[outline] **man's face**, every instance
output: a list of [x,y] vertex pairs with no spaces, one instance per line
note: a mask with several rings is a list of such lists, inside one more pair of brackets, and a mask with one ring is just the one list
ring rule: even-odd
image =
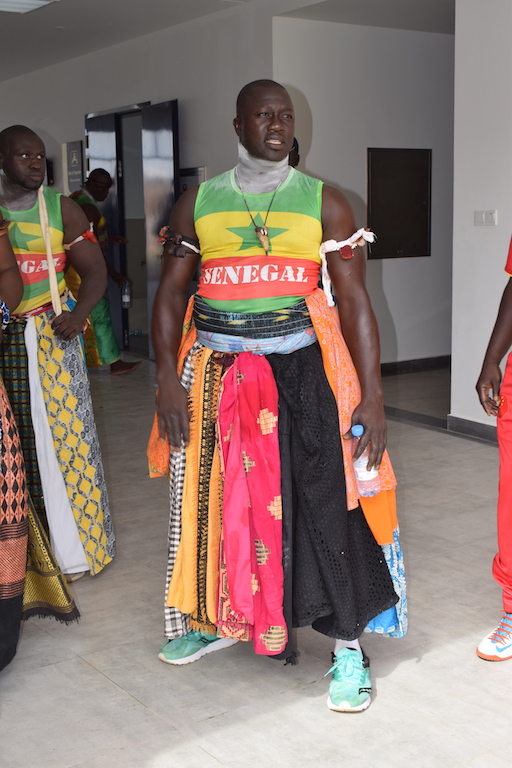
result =
[[260,159],[268,160],[277,162],[286,158],[292,147],[294,136],[294,115],[293,106],[286,90],[276,87],[259,87],[250,92],[240,114],[233,122],[237,134],[241,142],[251,156]]
[[106,174],[104,175],[99,175],[92,180],[89,180],[87,187],[97,202],[103,202],[107,197],[113,182],[110,176]]
[[24,190],[31,191],[37,190],[43,182],[46,170],[46,164],[45,147],[42,141],[36,135],[28,134],[20,134],[11,140],[4,152],[0,156],[0,163],[5,177],[14,185],[20,187]]

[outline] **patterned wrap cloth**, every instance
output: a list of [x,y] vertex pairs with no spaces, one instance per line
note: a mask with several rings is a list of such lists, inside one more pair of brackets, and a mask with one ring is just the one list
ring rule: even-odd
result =
[[[50,310],[28,320],[36,325],[39,374],[56,456],[66,487],[70,505],[92,575],[99,573],[115,556],[115,538],[109,509],[106,485],[96,429],[82,344],[79,338],[68,341],[56,339],[50,324],[53,314]],[[30,470],[28,478],[29,488],[38,515],[45,519],[45,506],[41,488],[33,428],[27,403],[30,399],[24,338],[25,320],[19,319],[10,324],[4,335],[0,367],[20,432],[25,461]],[[75,304],[69,298],[65,305],[70,310]]]
[[24,470],[23,456],[13,414],[3,384],[0,379],[0,617],[0,671],[10,662],[15,654],[19,635],[21,619],[34,615],[54,618],[67,623],[78,620],[79,615],[70,592],[52,553],[47,537],[29,500]]
[[[222,559],[220,582],[213,587],[213,603],[218,606],[218,614],[212,611],[208,618],[210,623],[193,619],[197,614],[197,604],[192,587],[189,593],[190,602],[181,603],[174,589],[169,589],[172,573],[176,573],[174,588],[180,582],[180,589],[186,589],[188,568],[182,571],[183,551],[193,545],[196,535],[192,530],[190,539],[182,538],[180,525],[188,526],[190,516],[197,515],[197,497],[190,507],[183,503],[183,519],[180,510],[181,499],[176,499],[176,487],[182,488],[185,481],[184,467],[197,460],[197,455],[191,459],[191,448],[170,455],[168,444],[159,438],[156,416],[148,450],[151,477],[167,475],[171,459],[171,492],[176,502],[171,515],[169,565],[166,589],[166,636],[170,638],[183,636],[191,626],[210,631],[246,639],[254,638],[253,631],[237,619],[229,600],[229,593],[223,568],[224,556],[222,541],[216,555],[212,552],[210,559],[213,564],[220,551]],[[407,631],[405,582],[396,515],[394,489],[396,483],[389,459],[386,453],[380,469],[382,491],[377,497],[362,500],[364,513],[376,539],[380,544],[399,599],[396,605],[387,609],[368,623],[365,630],[400,637]],[[325,371],[337,403],[341,435],[349,429],[352,410],[359,400],[359,387],[353,364],[340,332],[337,311],[328,308],[323,291],[319,290],[306,300],[324,361]],[[192,320],[192,300],[184,322],[184,333],[180,353],[180,367],[189,382],[197,376],[198,364],[204,349],[197,341],[197,332]],[[355,509],[359,502],[352,463],[344,450],[347,502],[348,509]],[[181,605],[183,611],[171,606]],[[179,572],[186,577],[180,581]],[[191,428],[193,434],[195,426],[193,421]],[[192,392],[192,402],[197,398]],[[261,652],[273,653],[267,649]]]

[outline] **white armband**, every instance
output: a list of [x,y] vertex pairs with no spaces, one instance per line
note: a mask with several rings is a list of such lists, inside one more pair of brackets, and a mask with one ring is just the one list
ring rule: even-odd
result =
[[[366,242],[373,243],[376,239],[375,234],[368,229],[361,228],[350,237],[343,241],[328,240],[323,242],[320,247],[319,253],[322,260],[322,277],[323,287],[329,306],[334,306],[335,302],[333,296],[330,277],[329,276],[327,267],[326,254],[339,251],[342,258],[347,259],[352,257],[352,251],[358,246],[362,246]],[[346,253],[341,253],[344,248]]]

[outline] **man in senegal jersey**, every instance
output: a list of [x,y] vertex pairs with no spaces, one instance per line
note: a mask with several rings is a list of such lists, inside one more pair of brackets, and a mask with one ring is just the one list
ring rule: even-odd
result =
[[[382,399],[378,330],[365,285],[365,254],[360,247],[371,233],[356,229],[351,208],[341,192],[289,166],[295,123],[293,106],[285,87],[264,79],[244,86],[238,97],[234,128],[239,142],[237,167],[182,194],[161,234],[164,250],[161,282],[155,298],[152,333],[157,363],[157,415],[148,451],[152,476],[167,472],[166,443],[170,447],[171,513],[165,619],[166,642],[158,657],[169,665],[184,665],[239,641],[252,641],[255,652],[297,663],[291,628],[309,626],[334,639],[328,707],[341,712],[365,711],[371,700],[369,662],[358,641],[363,629],[400,637],[406,630],[403,570],[394,505],[394,477],[386,452],[386,426]],[[380,493],[360,501],[351,460],[369,447],[368,466],[379,467]],[[197,292],[187,305],[187,288],[199,262],[202,270]],[[365,432],[357,445],[350,438],[351,425],[362,424]],[[324,290],[317,287],[321,270],[325,273]]]
[[[36,133],[24,126],[11,126],[0,133],[0,211],[9,223],[9,237],[24,284],[23,296],[4,332],[0,358],[1,374],[11,402],[20,433],[30,494],[38,514],[47,520],[53,549],[62,570],[71,581],[86,573],[97,574],[114,556],[114,537],[81,337],[87,318],[105,290],[106,270],[103,256],[84,214],[77,204],[43,184],[45,173],[45,146]],[[65,268],[72,265],[82,280],[75,301],[66,291]]]

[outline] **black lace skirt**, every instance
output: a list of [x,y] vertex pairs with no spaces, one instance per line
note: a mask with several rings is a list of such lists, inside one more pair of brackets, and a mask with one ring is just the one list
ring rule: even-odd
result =
[[381,548],[375,540],[361,509],[347,510],[342,447],[336,402],[324,372],[319,345],[315,344],[287,355],[274,354],[266,356],[272,367],[279,391],[279,435],[281,447],[283,508],[283,560],[285,575],[285,604],[288,622],[297,627],[311,625],[320,632],[331,637],[349,640],[357,638],[371,619],[394,605],[398,600]]

